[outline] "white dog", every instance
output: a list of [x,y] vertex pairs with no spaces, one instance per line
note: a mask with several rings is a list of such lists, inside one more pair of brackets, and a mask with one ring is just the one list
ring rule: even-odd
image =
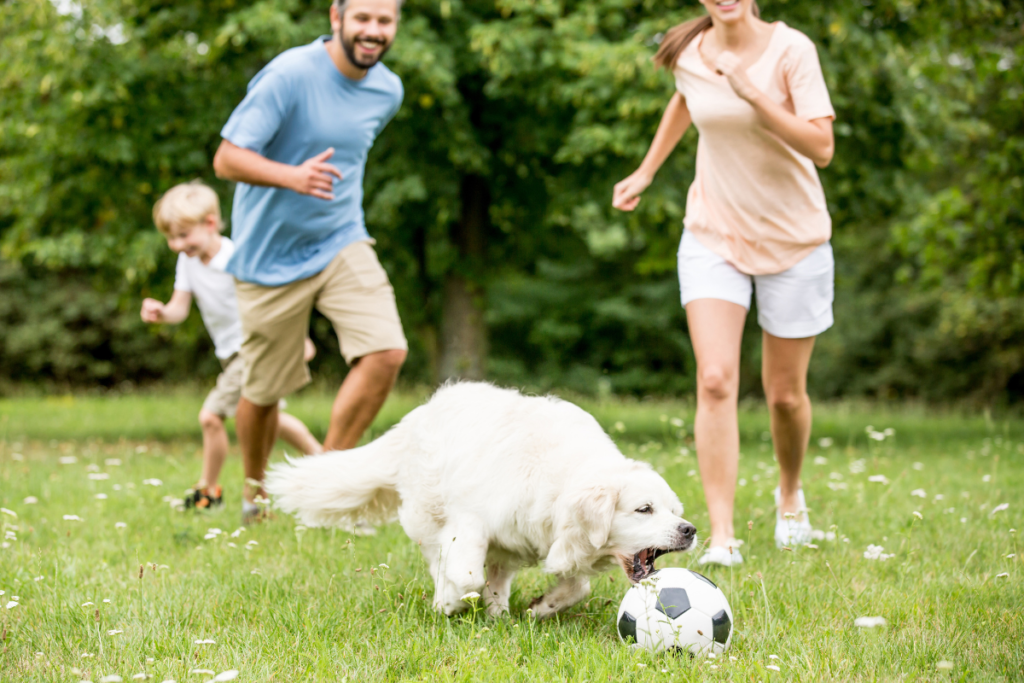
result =
[[434,607],[449,615],[469,607],[461,598],[471,592],[482,594],[488,612],[494,616],[508,610],[512,578],[519,568],[538,563],[561,580],[531,606],[536,617],[546,617],[578,602],[589,593],[589,577],[619,563],[635,583],[654,571],[654,559],[662,553],[689,549],[695,540],[695,527],[681,517],[683,506],[664,480],[646,464],[625,458],[592,416],[573,404],[551,397],[528,397],[484,383],[458,383],[442,387],[427,403],[406,415],[399,424],[372,443],[356,449],[301,458],[273,467],[265,483],[279,506],[310,526],[387,522],[397,517],[410,538],[419,544],[435,582]]

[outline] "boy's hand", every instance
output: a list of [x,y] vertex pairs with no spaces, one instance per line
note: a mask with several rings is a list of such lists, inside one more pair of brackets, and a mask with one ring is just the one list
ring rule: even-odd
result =
[[150,323],[160,323],[164,321],[164,304],[157,300],[151,298],[147,298],[142,302],[141,313],[141,318],[143,322]]

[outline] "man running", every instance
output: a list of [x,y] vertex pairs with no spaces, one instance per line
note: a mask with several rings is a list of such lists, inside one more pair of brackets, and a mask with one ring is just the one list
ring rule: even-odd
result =
[[395,39],[402,0],[335,0],[329,10],[333,36],[323,36],[308,45],[285,51],[260,71],[249,84],[247,94],[220,133],[223,139],[213,161],[217,176],[237,182],[232,215],[232,237],[237,247],[225,270],[234,275],[244,337],[241,352],[247,364],[236,420],[247,482],[243,506],[243,522],[258,521],[263,515],[261,485],[277,425],[278,400],[308,383],[311,377],[301,353],[314,306],[333,323],[343,356],[351,368],[334,401],[325,450],[353,448],[382,406],[406,357],[407,347],[392,288],[377,258],[365,226],[362,205],[362,182],[367,154],[374,141],[402,104],[403,90],[400,79],[379,61]]

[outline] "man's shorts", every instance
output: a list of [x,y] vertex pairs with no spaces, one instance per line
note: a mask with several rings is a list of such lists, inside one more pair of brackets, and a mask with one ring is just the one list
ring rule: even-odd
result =
[[818,335],[833,325],[834,275],[834,259],[830,242],[825,242],[788,270],[776,274],[752,276],[741,272],[723,258],[704,246],[688,231],[684,231],[678,254],[678,266],[682,303],[684,307],[693,300],[705,298],[720,299],[750,308],[752,291],[756,289],[759,326],[768,333],[778,338],[804,338]]
[[222,372],[218,375],[215,385],[204,401],[202,409],[215,414],[225,419],[234,417],[239,399],[241,394],[245,365],[241,355],[236,353],[227,360],[222,362]]
[[256,405],[271,405],[282,397],[299,389],[310,381],[310,373],[303,357],[304,341],[308,332],[310,315],[314,306],[331,322],[339,339],[341,354],[350,365],[365,355],[381,351],[408,348],[399,317],[393,289],[370,241],[360,241],[344,247],[322,272],[308,278],[277,287],[268,287],[236,280],[236,291],[244,338],[241,353],[247,364],[241,395]]

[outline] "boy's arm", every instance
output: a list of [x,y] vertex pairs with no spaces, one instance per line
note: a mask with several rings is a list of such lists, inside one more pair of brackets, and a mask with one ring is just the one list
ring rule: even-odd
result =
[[176,324],[185,320],[190,312],[192,297],[192,293],[184,290],[174,290],[170,301],[166,304],[151,298],[144,299],[141,311],[141,317],[144,322],[151,323],[161,323]]

